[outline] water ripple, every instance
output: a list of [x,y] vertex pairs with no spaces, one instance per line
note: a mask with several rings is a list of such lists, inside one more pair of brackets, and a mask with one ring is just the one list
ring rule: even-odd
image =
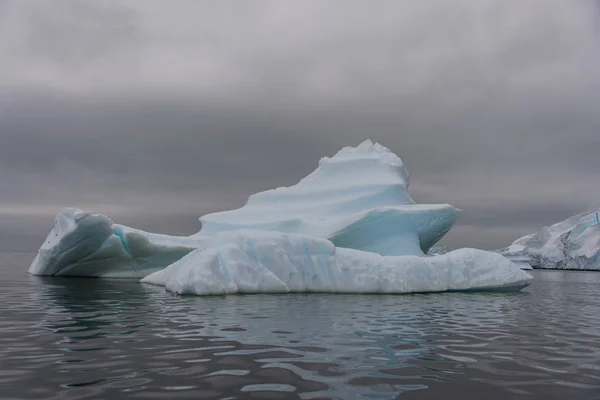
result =
[[3,256],[0,260],[0,381],[3,397],[24,399],[167,398],[239,399],[244,398],[319,399],[402,399],[458,396],[462,399],[552,398],[600,399],[600,273],[536,272],[537,280],[525,292],[512,294],[458,293],[396,296],[376,295],[258,295],[219,297],[178,297],[152,286],[121,280],[38,278],[25,274],[30,257]]

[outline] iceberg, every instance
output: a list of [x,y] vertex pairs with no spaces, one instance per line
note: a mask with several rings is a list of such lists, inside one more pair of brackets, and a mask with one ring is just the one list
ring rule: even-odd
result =
[[278,293],[301,292],[350,293],[385,293],[389,294],[481,290],[519,290],[528,285],[531,277],[510,261],[496,253],[472,249],[460,249],[440,256],[422,257],[412,255],[402,256],[385,256],[365,251],[336,247],[330,240],[303,235],[264,231],[238,230],[219,234],[204,245],[166,268],[143,278],[141,282],[164,286],[167,290],[179,294],[212,295],[239,293]]
[[537,232],[519,238],[508,247],[498,251],[508,259],[516,263],[525,264],[537,269],[600,270],[600,209],[576,215],[549,227],[544,227]]
[[[201,231],[189,236],[172,236],[146,232],[114,223],[109,217],[68,207],[57,214],[54,226],[29,269],[30,274],[37,275],[135,278],[149,283],[160,284],[175,292],[201,294],[219,293],[291,291],[363,292],[404,293],[418,291],[466,290],[478,288],[513,289],[523,287],[531,277],[514,271],[514,265],[497,254],[471,249],[464,249],[437,256],[426,256],[427,252],[449,231],[460,212],[449,204],[416,204],[408,193],[409,176],[400,158],[385,147],[367,140],[356,147],[344,147],[332,157],[321,158],[317,169],[294,185],[256,193],[241,208],[201,216]],[[274,260],[287,260],[288,264],[277,265]]]

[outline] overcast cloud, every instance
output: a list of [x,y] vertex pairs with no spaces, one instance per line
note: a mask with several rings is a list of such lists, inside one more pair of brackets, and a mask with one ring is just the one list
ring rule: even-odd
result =
[[232,1],[0,0],[0,250],[35,252],[52,225],[55,212],[68,205],[105,213],[117,221],[144,229],[176,234],[194,233],[201,227],[196,217],[208,212],[241,206],[252,192],[294,183],[315,168],[319,158],[368,138],[381,142],[402,157],[411,175],[411,195],[420,203],[450,203],[464,211],[443,245],[501,248],[525,233],[600,205],[600,5],[597,1],[532,0],[376,1]]

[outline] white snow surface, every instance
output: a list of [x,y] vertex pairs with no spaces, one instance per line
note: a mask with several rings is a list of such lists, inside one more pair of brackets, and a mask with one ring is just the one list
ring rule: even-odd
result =
[[508,247],[499,252],[513,262],[525,261],[534,268],[547,269],[600,270],[600,209],[576,215],[549,227],[544,227],[537,232],[519,238]]
[[475,290],[519,290],[528,285],[532,277],[500,254],[472,249],[460,249],[443,255],[430,257],[408,256],[385,256],[363,251],[336,247],[330,240],[305,235],[263,231],[239,230],[218,234],[199,249],[192,252],[165,269],[143,278],[142,282],[165,286],[167,290],[179,294],[212,295],[239,293],[268,293],[309,292],[348,293],[387,293],[391,294]]

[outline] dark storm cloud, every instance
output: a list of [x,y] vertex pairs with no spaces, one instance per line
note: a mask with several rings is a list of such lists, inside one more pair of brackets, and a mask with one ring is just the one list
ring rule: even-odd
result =
[[197,230],[196,217],[206,212],[240,206],[251,192],[292,184],[315,168],[319,157],[331,155],[343,145],[355,145],[369,136],[401,155],[412,177],[411,193],[418,202],[449,203],[463,209],[463,216],[445,241],[452,245],[500,247],[535,228],[599,205],[600,131],[598,16],[591,2],[532,1],[378,2],[376,6],[352,2],[258,2],[240,3],[117,1],[78,1],[0,2],[0,161],[0,211],[3,232],[12,229],[15,236],[30,236],[33,222],[19,226],[19,217],[40,220],[40,236],[46,235],[51,215],[67,204],[92,209],[141,228],[186,234]]

